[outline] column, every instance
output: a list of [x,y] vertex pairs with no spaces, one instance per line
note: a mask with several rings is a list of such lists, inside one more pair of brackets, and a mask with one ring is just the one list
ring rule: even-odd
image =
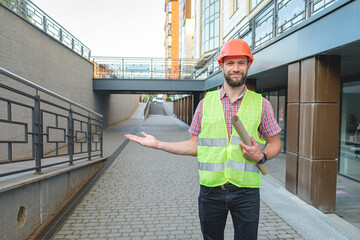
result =
[[192,121],[193,111],[193,98],[194,97],[190,96],[188,98],[188,111],[187,115],[188,115],[187,123],[190,127]]
[[286,152],[286,170],[285,185],[286,189],[294,194],[297,194],[298,172],[298,168],[299,154],[298,150],[299,130],[299,118],[300,96],[300,62],[296,62],[288,66],[288,92],[287,115],[287,129]]
[[296,194],[305,201],[324,212],[331,212],[335,211],[336,189],[337,164],[339,121],[340,83],[340,56],[317,56],[289,65],[288,95],[287,149],[286,184],[286,188],[290,191]]

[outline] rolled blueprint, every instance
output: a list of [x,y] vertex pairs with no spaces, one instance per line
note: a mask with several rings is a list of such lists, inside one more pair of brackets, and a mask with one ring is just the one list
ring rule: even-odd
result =
[[[251,146],[252,144],[251,140],[247,132],[240,119],[237,115],[234,115],[231,119],[231,121],[233,125],[240,137],[243,142],[247,145]],[[268,174],[268,169],[266,165],[264,164],[256,164],[261,173],[264,175]]]

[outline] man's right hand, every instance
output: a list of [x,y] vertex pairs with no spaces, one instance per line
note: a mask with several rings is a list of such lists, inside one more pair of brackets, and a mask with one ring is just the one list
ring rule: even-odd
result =
[[143,137],[135,136],[137,135],[127,134],[125,136],[126,138],[135,142],[143,146],[152,148],[165,151],[173,154],[182,155],[197,156],[197,148],[198,136],[192,135],[191,139],[186,141],[176,142],[163,142],[158,140],[153,136],[149,135],[144,132],[140,132]]
[[126,138],[135,142],[143,146],[152,148],[157,149],[158,149],[158,141],[154,136],[144,133],[146,132],[141,132],[141,135],[145,137],[141,137],[134,135],[130,134],[126,134],[125,136]]

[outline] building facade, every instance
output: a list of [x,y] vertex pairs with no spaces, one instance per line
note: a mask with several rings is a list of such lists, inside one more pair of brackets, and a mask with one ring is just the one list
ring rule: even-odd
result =
[[188,0],[179,0],[179,58],[186,59],[192,59],[194,58],[193,54],[194,36],[195,22],[194,5],[194,1]]
[[165,47],[165,58],[169,60],[165,62],[165,73],[168,78],[176,78],[179,74],[179,64],[178,60],[179,56],[179,0],[165,0],[165,10],[166,16],[164,29],[165,31],[165,39],[164,43]]
[[286,156],[285,185],[288,190],[324,212],[333,212],[335,209],[337,173],[360,182],[360,37],[360,30],[356,21],[360,20],[357,13],[360,9],[360,1],[346,0],[193,0],[194,11],[193,57],[197,59],[197,68],[202,70],[197,78],[206,79],[208,89],[218,88],[223,82],[222,74],[216,62],[222,44],[232,38],[239,38],[245,40],[251,48],[255,59],[248,75],[248,80],[255,90],[271,101],[275,116],[283,130],[280,135],[283,146],[283,152]]

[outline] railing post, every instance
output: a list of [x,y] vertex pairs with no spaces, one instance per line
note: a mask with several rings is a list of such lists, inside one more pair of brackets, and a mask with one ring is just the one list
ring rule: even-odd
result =
[[41,174],[41,167],[42,147],[42,127],[40,103],[40,97],[37,93],[35,97],[34,112],[34,120],[33,131],[35,138],[35,160],[36,174]]
[[273,18],[273,38],[277,36],[277,32],[278,18],[278,0],[274,0]]
[[100,127],[100,156],[102,159],[103,155],[103,124],[101,124]]
[[[55,144],[56,151],[56,155],[57,157],[59,153],[58,148],[59,144],[57,141]],[[55,122],[56,128],[60,127],[58,125],[58,115],[55,115]]]
[[72,37],[71,45],[73,51],[74,49],[74,39]]
[[71,108],[69,109],[68,124],[68,147],[69,161],[69,165],[73,165],[73,161],[74,145],[74,134],[73,117],[73,113]]
[[150,79],[153,79],[154,78],[153,75],[154,70],[153,65],[153,59],[151,59],[150,70]]
[[305,19],[309,18],[312,14],[312,0],[305,0],[305,11],[306,15]]
[[91,51],[89,49],[89,53],[88,57],[89,61],[91,56]]
[[43,29],[46,33],[47,31],[47,19],[45,15],[43,17]]
[[59,41],[62,42],[63,40],[63,32],[61,27],[59,30]]
[[83,45],[81,45],[81,56],[85,55],[83,54],[84,50],[83,49]]
[[[12,144],[10,141],[8,144],[8,158],[9,162],[12,162]],[[7,113],[8,117],[8,121],[12,121],[11,107],[11,103],[9,101],[7,104],[8,115]]]
[[256,46],[255,45],[256,40],[255,39],[256,35],[255,37],[255,29],[256,25],[255,22],[255,18],[253,18],[251,22],[252,39],[252,49],[255,49]]
[[26,11],[26,7],[25,0],[20,0],[20,11],[22,16],[26,19],[27,19]]
[[122,79],[125,79],[125,70],[126,72],[125,65],[125,61],[123,57],[122,59]]
[[91,128],[91,123],[90,114],[88,117],[87,135],[87,146],[88,156],[88,160],[91,160],[92,143]]

